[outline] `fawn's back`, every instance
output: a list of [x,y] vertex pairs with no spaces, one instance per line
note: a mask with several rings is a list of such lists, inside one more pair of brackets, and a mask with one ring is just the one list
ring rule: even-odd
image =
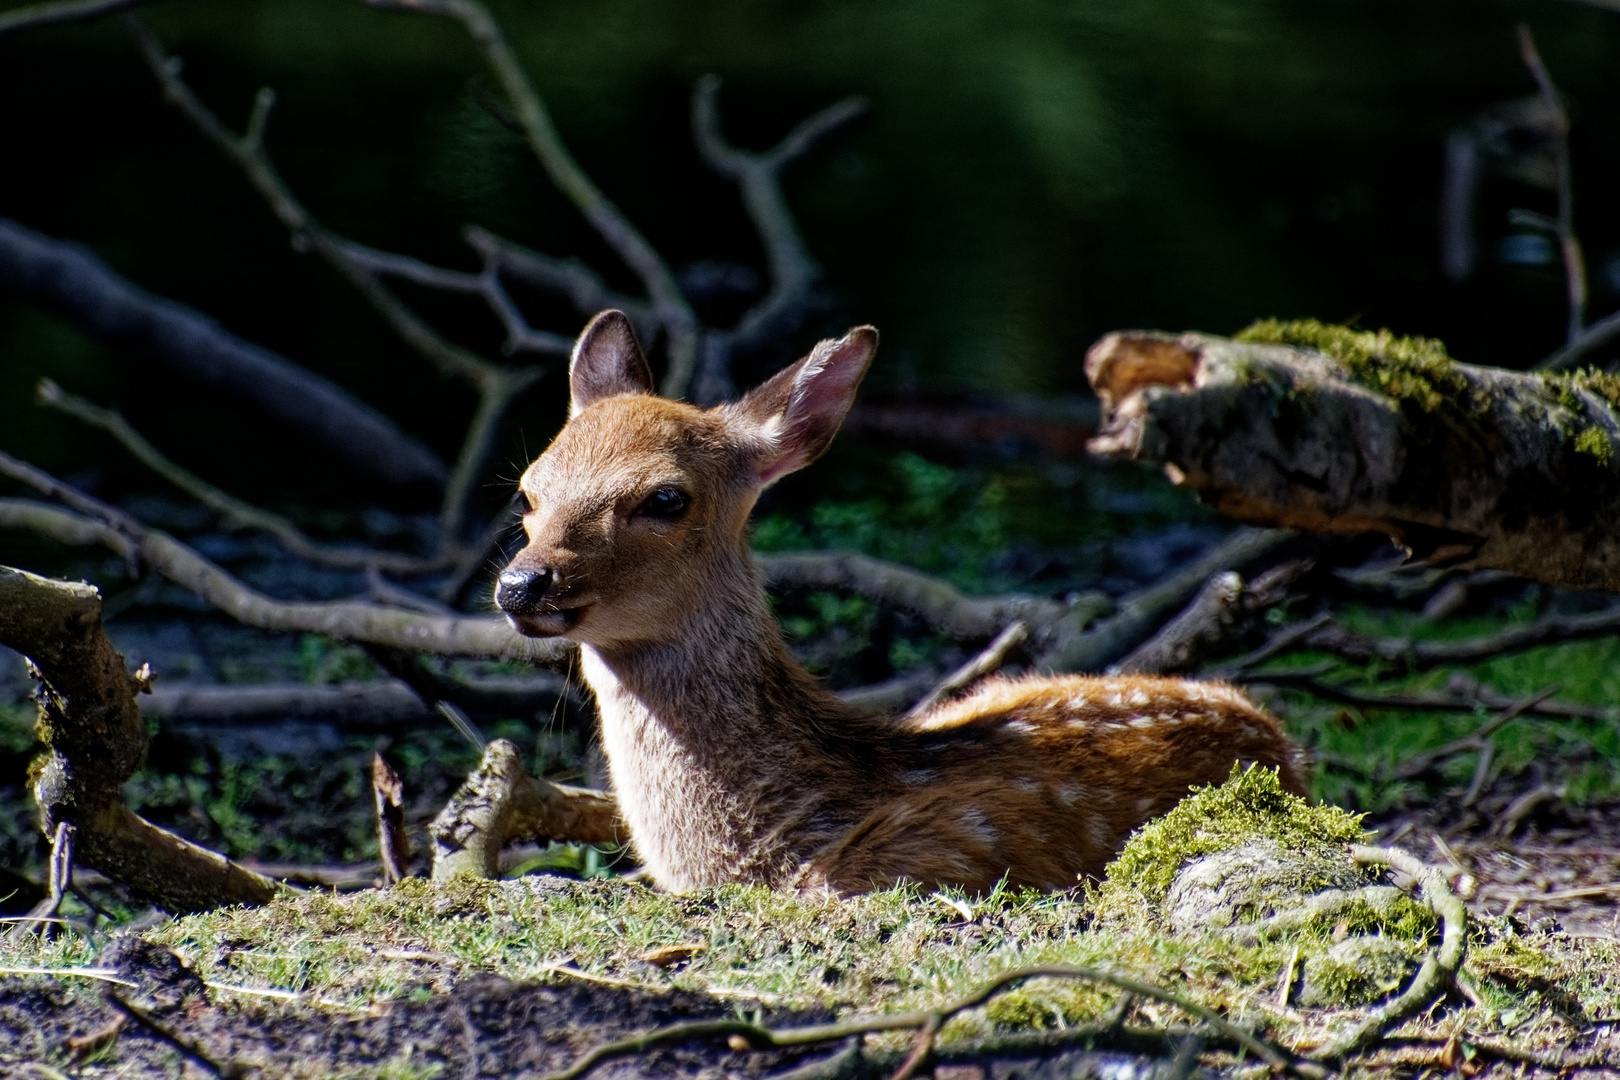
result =
[[639,854],[660,884],[679,889],[732,880],[853,892],[906,880],[985,891],[1005,876],[1011,884],[1062,889],[1101,869],[1137,825],[1173,806],[1192,785],[1221,782],[1236,761],[1280,768],[1285,788],[1303,794],[1301,757],[1272,720],[1231,687],[1173,679],[1068,677],[997,680],[915,719],[895,720],[854,711],[825,690],[788,655],[765,599],[747,542],[747,517],[762,488],[815,459],[830,443],[876,350],[876,332],[862,327],[817,349],[735,403],[705,410],[654,396],[646,364],[624,315],[607,311],[582,333],[571,364],[572,419],[522,477],[528,543],[500,576],[495,600],[522,633],[579,641],[585,678],[596,694],[613,785]]

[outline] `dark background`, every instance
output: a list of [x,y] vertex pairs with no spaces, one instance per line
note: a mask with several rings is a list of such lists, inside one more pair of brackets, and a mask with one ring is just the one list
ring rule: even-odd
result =
[[[1472,280],[1454,285],[1440,276],[1436,232],[1443,135],[1486,106],[1535,91],[1516,51],[1515,24],[1528,21],[1573,110],[1577,224],[1589,255],[1594,318],[1617,306],[1620,257],[1615,185],[1620,169],[1620,16],[1576,3],[1120,0],[1102,1],[622,2],[493,5],[576,157],[676,266],[707,258],[759,264],[759,249],[730,185],[707,172],[690,145],[687,108],[691,80],[711,70],[727,78],[721,105],[729,135],[741,146],[767,146],[804,115],[852,92],[868,96],[872,112],[793,171],[789,194],[848,321],[873,321],[885,336],[872,386],[1084,393],[1083,351],[1103,331],[1132,326],[1232,332],[1258,316],[1313,317],[1441,337],[1461,360],[1522,367],[1562,342],[1562,269],[1503,264],[1494,257],[1511,206],[1553,211],[1550,192],[1489,180],[1478,215],[1483,263]],[[472,400],[399,343],[344,281],[313,257],[298,254],[245,181],[163,101],[116,18],[0,38],[0,212],[50,234],[86,242],[136,283],[204,310],[236,332],[335,378],[452,457]],[[473,221],[548,252],[583,256],[626,288],[634,284],[546,180],[520,141],[477,103],[486,68],[459,27],[447,20],[375,12],[347,0],[176,0],[145,12],[209,105],[239,126],[261,84],[280,92],[268,145],[291,185],[319,218],[357,240],[463,268],[476,265],[457,232]],[[166,379],[144,378],[61,323],[12,298],[0,297],[0,445],[55,471],[151,484],[109,442],[31,404],[34,380],[47,373],[73,391],[119,406],[163,448],[208,478],[259,501],[319,503],[397,498],[329,468],[250,412]],[[559,418],[560,380],[547,380],[519,406],[499,458],[514,467],[546,441]],[[493,322],[478,305],[415,296],[451,336],[490,351],[499,343]],[[578,318],[557,311],[547,327],[572,333]]]

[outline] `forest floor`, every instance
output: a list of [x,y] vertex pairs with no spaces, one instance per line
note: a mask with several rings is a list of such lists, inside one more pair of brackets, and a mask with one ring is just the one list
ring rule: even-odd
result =
[[[731,1019],[785,1028],[895,1009],[931,1008],[1020,963],[1059,962],[1123,967],[1305,1046],[1356,1007],[1273,1004],[1288,955],[1278,941],[1230,952],[1217,942],[1098,932],[1084,896],[968,898],[886,893],[831,909],[744,891],[672,899],[624,878],[624,854],[560,845],[509,852],[506,881],[482,893],[444,893],[418,881],[378,891],[368,760],[380,750],[403,776],[419,874],[426,869],[422,828],[477,759],[476,749],[439,721],[363,730],[320,719],[156,726],[146,765],[126,789],[128,804],[155,821],[244,861],[274,868],[312,891],[254,914],[169,920],[83,870],[54,940],[0,944],[0,966],[90,974],[0,973],[0,1075],[53,1077],[215,1075],[443,1077],[558,1074],[593,1045],[685,1018]],[[1317,797],[1363,813],[1376,842],[1399,845],[1446,872],[1477,925],[1468,983],[1360,1064],[1378,1074],[1545,1072],[1620,1069],[1620,712],[1578,720],[1525,716],[1494,732],[1490,754],[1457,753],[1414,780],[1390,780],[1393,765],[1473,733],[1493,712],[1446,714],[1342,706],[1295,689],[1254,691],[1318,757]],[[890,495],[822,493],[813,510],[764,515],[761,546],[854,547],[945,574],[974,590],[1138,589],[1208,545],[1224,527],[1194,507],[1129,485],[1078,494],[1015,474],[992,478],[901,461]],[[1100,991],[1043,984],[1009,991],[940,1038],[938,1078],[1173,1075],[1195,1064],[1230,1073],[1266,1071],[1216,1045],[1180,1060],[1176,1010]],[[148,661],[168,683],[351,686],[382,677],[361,650],[315,638],[274,637],[238,628],[157,579],[120,580],[111,562],[56,569],[108,583],[109,631],[132,665]],[[1308,594],[1278,610],[1290,624],[1325,610],[1361,633],[1433,639],[1475,636],[1552,613],[1592,611],[1607,599],[1456,573],[1371,589],[1326,559]],[[799,657],[838,688],[951,670],[967,653],[914,620],[849,596],[778,595],[777,612]],[[1620,700],[1620,643],[1612,638],[1554,644],[1457,668],[1397,677],[1376,665],[1339,665],[1335,680],[1379,692],[1434,691],[1461,677],[1519,698],[1556,684],[1560,700],[1606,707]],[[770,1052],[708,1036],[605,1062],[591,1075],[891,1075],[907,1057],[909,1034],[866,1035],[861,1063],[847,1057],[851,1039]],[[0,862],[38,881],[45,854],[24,788],[32,721],[22,665],[0,660]],[[139,510],[274,595],[351,596],[363,582],[288,577],[271,545],[179,519],[175,507]],[[514,739],[534,773],[589,783],[601,773],[578,708],[481,722],[484,734]],[[1007,491],[1062,521],[1021,524]],[[1274,658],[1276,667],[1320,666],[1330,658],[1302,651]],[[1461,583],[1465,597],[1434,619],[1432,597]],[[515,675],[508,665],[458,665],[458,676]],[[1060,531],[1088,538],[1063,548],[1042,539]],[[945,521],[955,530],[945,543],[921,523]]]

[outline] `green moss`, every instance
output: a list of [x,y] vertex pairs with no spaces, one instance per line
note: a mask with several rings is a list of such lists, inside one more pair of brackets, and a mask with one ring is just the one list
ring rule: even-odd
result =
[[1574,443],[1576,452],[1590,455],[1603,465],[1608,465],[1613,461],[1614,453],[1611,440],[1608,435],[1602,428],[1595,426],[1587,426],[1577,436]]
[[1567,372],[1546,372],[1539,375],[1544,385],[1557,399],[1559,403],[1572,410],[1583,411],[1576,391],[1583,390],[1602,398],[1610,407],[1620,409],[1620,375],[1593,368],[1585,368]]
[[1397,336],[1385,329],[1374,332],[1360,331],[1311,319],[1299,320],[1262,319],[1234,335],[1234,340],[1252,343],[1280,344],[1316,349],[1346,364],[1356,380],[1399,401],[1410,401],[1426,412],[1433,412],[1448,400],[1455,400],[1468,392],[1468,382],[1439,339]]
[[1181,867],[1193,859],[1237,847],[1257,839],[1270,839],[1286,850],[1308,853],[1336,852],[1344,844],[1365,839],[1359,816],[1327,805],[1314,806],[1282,789],[1276,771],[1252,766],[1245,770],[1236,765],[1226,783],[1201,788],[1166,814],[1138,830],[1108,868],[1100,898],[1130,904],[1129,893],[1153,903],[1163,899]]

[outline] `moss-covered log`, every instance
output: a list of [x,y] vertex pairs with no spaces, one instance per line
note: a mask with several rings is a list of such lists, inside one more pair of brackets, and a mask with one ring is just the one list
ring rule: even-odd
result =
[[142,684],[131,676],[101,627],[101,599],[93,586],[52,580],[0,566],[0,642],[30,658],[39,677],[40,735],[47,752],[32,770],[35,795],[46,835],[53,835],[63,821],[76,827],[76,861],[127,885],[171,911],[186,912],[233,904],[265,904],[279,889],[274,882],[145,821],[123,805],[121,788],[144,756],[148,735],[134,698]]
[[1248,522],[1327,533],[1384,532],[1427,559],[1500,569],[1557,585],[1620,591],[1620,417],[1620,377],[1596,373],[1522,373],[1456,363],[1438,342],[1356,332],[1315,323],[1266,322],[1232,340],[1198,334],[1114,333],[1097,342],[1087,357],[1087,373],[1103,404],[1102,434],[1090,444],[1098,454],[1163,463],[1168,474],[1220,510]]

